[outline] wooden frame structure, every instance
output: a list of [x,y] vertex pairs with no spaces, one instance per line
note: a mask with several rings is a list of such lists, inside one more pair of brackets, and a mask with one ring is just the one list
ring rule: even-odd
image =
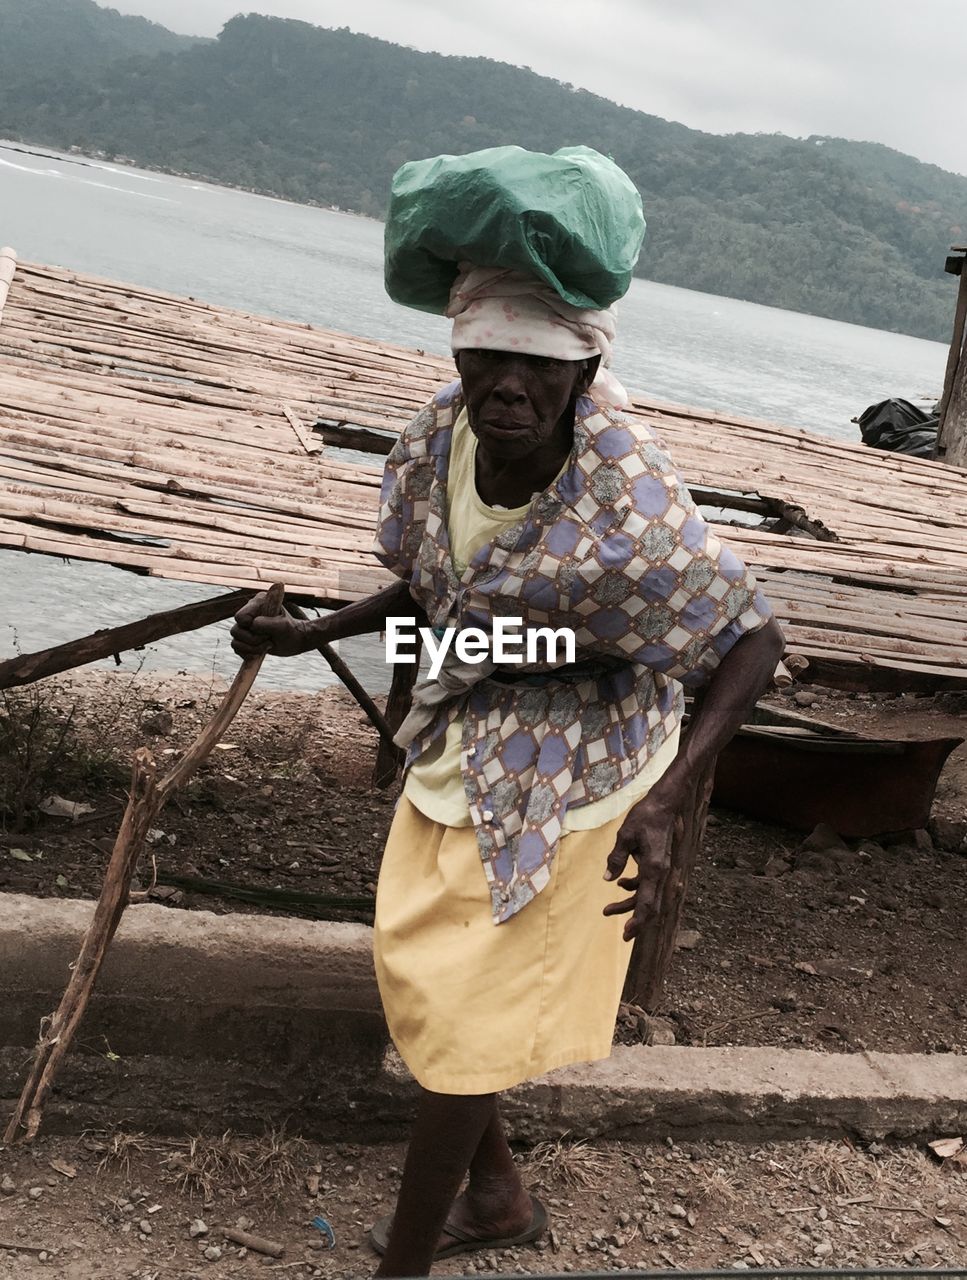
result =
[[[114,564],[143,573],[242,590],[282,580],[301,603],[334,607],[377,590],[387,579],[370,554],[382,459],[350,457],[332,444],[390,440],[453,370],[448,361],[426,354],[48,267],[15,262],[7,250],[9,286],[0,321],[0,546]],[[858,688],[931,689],[967,684],[967,472],[751,420],[634,397],[632,414],[659,430],[700,501],[773,514],[772,528],[735,525],[727,536],[759,576],[786,630],[790,651],[809,660],[805,678]]]

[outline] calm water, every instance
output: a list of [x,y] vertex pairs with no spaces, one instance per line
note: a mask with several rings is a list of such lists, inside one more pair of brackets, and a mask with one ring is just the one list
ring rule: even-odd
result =
[[[22,257],[386,340],[446,353],[448,328],[443,320],[391,304],[382,291],[382,227],[377,222],[113,165],[31,155],[0,143],[0,244],[11,244]],[[672,401],[758,417],[849,439],[859,438],[850,418],[871,402],[890,396],[936,399],[940,392],[947,349],[941,344],[636,280],[621,307],[614,370],[628,387]],[[25,652],[213,594],[211,588],[144,578],[106,567],[0,551],[0,656]],[[227,643],[227,626],[157,644],[139,659],[149,669],[233,672],[236,667]],[[270,687],[313,688],[328,682],[321,658],[268,663],[260,680]],[[342,653],[376,691],[385,687],[385,669],[375,643],[350,642]]]

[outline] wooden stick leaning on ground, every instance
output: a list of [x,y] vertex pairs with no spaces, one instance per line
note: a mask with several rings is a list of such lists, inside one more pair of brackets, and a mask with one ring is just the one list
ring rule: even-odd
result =
[[[44,1106],[58,1070],[84,1014],[106,954],[129,900],[130,885],[148,832],[167,800],[199,767],[232,722],[254,682],[262,663],[262,655],[245,660],[215,715],[165,777],[158,781],[153,755],[143,747],[135,753],[129,799],[113,849],[95,911],[61,1002],[42,1032],[28,1077],[4,1136],[4,1143],[33,1139],[39,1130]],[[263,613],[280,613],[285,589],[276,583],[267,593]]]
[[[328,642],[322,642],[315,646],[317,650],[325,659],[333,672],[347,688],[380,736],[381,749],[394,753],[398,761],[403,754],[393,742],[393,732],[383,714],[347,665],[339,656]],[[287,613],[300,620],[305,620],[308,615],[300,608],[292,603],[286,606]]]

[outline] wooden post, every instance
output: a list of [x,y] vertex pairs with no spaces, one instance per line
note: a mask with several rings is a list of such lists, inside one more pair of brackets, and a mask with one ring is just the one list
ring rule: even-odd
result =
[[139,621],[100,631],[79,639],[41,651],[0,662],[0,689],[24,685],[173,635],[185,633],[232,616],[254,593],[247,590],[239,590],[208,600],[151,615]]
[[0,323],[2,323],[3,310],[16,268],[17,258],[16,251],[9,247],[0,247]]
[[[392,734],[400,728],[410,709],[413,689],[418,677],[422,643],[417,634],[415,655],[413,664],[398,663],[394,665],[390,690],[386,706],[386,721]],[[393,743],[381,738],[372,779],[374,787],[384,790],[394,782],[404,760],[404,752]]]
[[683,819],[672,836],[670,867],[662,890],[658,913],[635,941],[622,999],[626,1003],[635,1004],[649,1012],[657,1007],[674,950],[690,874],[703,841],[714,777],[714,763],[693,777],[688,803]]
[[946,368],[943,393],[939,411],[940,419],[938,429],[937,459],[950,465],[967,468],[967,345],[964,340],[967,327],[967,271],[963,268],[967,257],[967,249],[955,245],[945,265],[948,273],[960,276],[960,281],[953,330]]

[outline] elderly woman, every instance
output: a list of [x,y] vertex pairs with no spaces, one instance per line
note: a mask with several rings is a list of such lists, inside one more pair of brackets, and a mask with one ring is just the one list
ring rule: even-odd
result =
[[[524,628],[567,627],[576,635],[576,661],[511,667],[449,659],[436,679],[418,687],[400,739],[408,748],[406,777],[379,876],[374,938],[377,975],[391,1036],[423,1090],[395,1214],[372,1229],[382,1276],[426,1276],[434,1260],[472,1248],[497,1248],[535,1240],[546,1224],[546,1212],[521,1183],[498,1117],[497,1093],[560,1065],[608,1057],[632,940],[658,908],[673,830],[687,802],[690,778],[724,747],[767,684],[782,651],[782,636],[748,571],[706,525],[664,452],[645,428],[620,416],[626,394],[605,368],[614,330],[611,311],[575,308],[537,277],[499,266],[462,268],[448,308],[459,380],[443,389],[404,431],[387,462],[376,554],[401,581],[373,598],[314,621],[262,617],[258,599],[241,610],[233,634],[238,653],[297,654],[326,641],[384,628],[387,618],[423,611],[432,626],[493,628],[494,618],[519,617]],[[700,708],[680,740],[684,685],[706,686]]]

